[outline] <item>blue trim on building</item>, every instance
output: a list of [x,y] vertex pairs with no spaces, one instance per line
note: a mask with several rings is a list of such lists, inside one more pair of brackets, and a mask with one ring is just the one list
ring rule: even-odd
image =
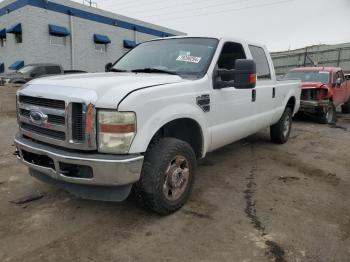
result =
[[136,46],[136,42],[131,40],[124,40],[123,43],[124,48],[134,48]]
[[70,35],[70,31],[67,28],[55,25],[50,24],[48,25],[49,29],[49,34],[52,35],[56,36],[63,37]]
[[111,41],[108,36],[98,34],[94,34],[94,42],[100,44],[107,44],[111,43]]
[[12,26],[6,30],[7,33],[20,34],[22,33],[22,28],[21,23],[17,23],[19,24],[16,24]]
[[168,33],[158,30],[143,26],[138,25],[117,19],[101,15],[75,8],[43,0],[18,0],[0,9],[0,17],[10,12],[12,12],[21,8],[28,5],[52,11],[73,16],[92,21],[118,27],[125,29],[132,30],[143,33],[160,37],[167,36],[174,36],[174,34]]
[[0,31],[0,38],[6,38],[6,28],[5,28],[1,30]]
[[17,61],[10,66],[9,67],[10,70],[18,70],[22,68],[23,66],[24,68],[24,61]]
[[4,63],[0,63],[0,73],[4,73],[5,69],[5,67]]

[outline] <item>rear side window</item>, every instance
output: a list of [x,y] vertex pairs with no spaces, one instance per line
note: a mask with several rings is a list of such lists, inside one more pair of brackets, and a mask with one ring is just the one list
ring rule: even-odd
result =
[[250,44],[249,48],[253,58],[256,64],[257,74],[257,78],[260,79],[271,79],[271,74],[268,61],[264,50],[263,48],[251,45]]
[[60,67],[56,66],[49,66],[47,67],[46,68],[46,73],[49,74],[60,74],[61,72],[61,71]]

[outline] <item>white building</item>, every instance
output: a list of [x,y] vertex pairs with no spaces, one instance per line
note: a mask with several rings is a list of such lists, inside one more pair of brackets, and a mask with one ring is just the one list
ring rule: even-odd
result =
[[113,62],[136,44],[150,39],[184,34],[184,33],[119,15],[66,0],[6,0],[0,3],[0,73],[18,69],[25,64],[36,63],[54,63],[61,64],[65,70],[84,70],[90,72],[103,71],[106,63]]

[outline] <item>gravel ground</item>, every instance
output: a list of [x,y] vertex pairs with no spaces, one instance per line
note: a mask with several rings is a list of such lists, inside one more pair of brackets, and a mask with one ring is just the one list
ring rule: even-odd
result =
[[[108,203],[83,200],[35,180],[29,176],[25,167],[17,162],[13,154],[12,138],[16,128],[16,119],[2,114],[0,118],[0,218],[0,261],[227,261],[318,261],[350,261],[350,115],[341,115],[336,126],[319,125],[311,120],[299,120],[294,123],[290,141],[284,145],[270,144],[267,130],[211,153],[200,164],[193,194],[187,205],[175,214],[165,217],[161,217],[142,210],[131,200],[121,203]],[[40,192],[43,198],[24,204],[10,202],[29,194]]]

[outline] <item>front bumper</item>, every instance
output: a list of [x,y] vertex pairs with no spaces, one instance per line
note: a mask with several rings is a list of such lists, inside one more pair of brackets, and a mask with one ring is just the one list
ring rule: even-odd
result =
[[300,109],[299,111],[311,113],[316,113],[323,110],[325,108],[329,105],[329,100],[321,100],[317,101],[305,100],[301,100],[300,103]]
[[53,179],[69,183],[91,186],[121,186],[133,184],[139,180],[141,172],[144,157],[141,155],[117,155],[78,153],[74,151],[65,150],[35,142],[22,136],[17,134],[14,141],[18,152],[18,158],[32,170],[36,171]]

